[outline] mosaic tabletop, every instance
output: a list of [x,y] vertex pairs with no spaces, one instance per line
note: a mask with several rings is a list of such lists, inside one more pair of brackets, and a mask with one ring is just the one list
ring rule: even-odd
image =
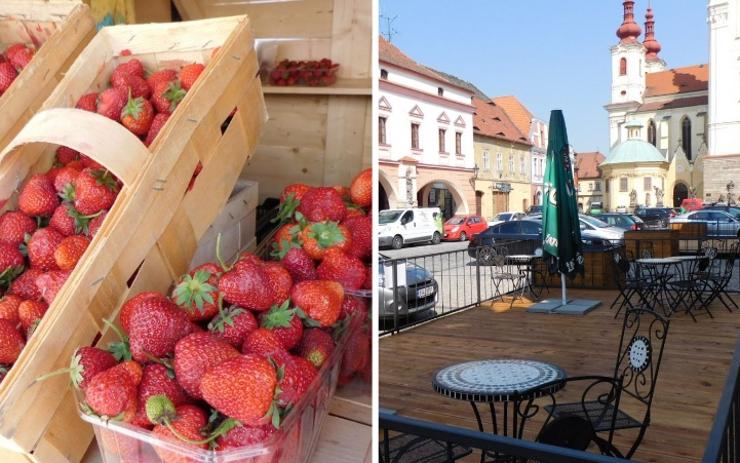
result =
[[[561,368],[555,365],[539,361],[511,359],[496,359],[492,360],[473,361],[449,366],[438,371],[433,378],[433,387],[435,391],[447,397],[476,402],[507,401],[518,395],[524,398],[534,397],[526,392],[542,385],[560,379],[565,379],[567,375]],[[559,389],[559,386],[547,391],[542,391],[539,395]]]

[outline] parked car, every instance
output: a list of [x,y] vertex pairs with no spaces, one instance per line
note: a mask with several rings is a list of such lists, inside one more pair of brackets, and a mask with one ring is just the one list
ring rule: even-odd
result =
[[400,317],[406,317],[419,314],[434,309],[438,301],[438,284],[431,272],[420,266],[408,261],[398,262],[399,267],[405,267],[405,281],[400,281],[398,287],[398,302],[394,302],[394,294],[392,268],[386,263],[390,261],[388,257],[381,254],[381,260],[378,267],[378,285],[379,319],[389,319],[394,318],[396,306]]
[[740,219],[740,208],[731,206],[723,205],[714,205],[710,206],[706,206],[701,210],[709,210],[722,211],[726,212],[730,214],[737,219]]
[[401,249],[405,244],[412,243],[430,242],[437,245],[442,239],[442,215],[439,208],[409,208],[407,209],[390,209],[380,211],[378,217],[378,238],[380,247],[391,247],[395,249]]
[[465,215],[461,216],[455,216],[449,219],[443,226],[443,240],[454,240],[465,241],[469,238],[487,229],[488,227],[486,219],[478,215]]
[[698,198],[686,198],[681,201],[680,207],[686,211],[694,211],[699,210],[703,208],[703,201]]
[[701,210],[683,214],[671,219],[671,223],[706,223],[707,229],[707,236],[740,237],[740,221],[728,212],[716,210]]
[[613,226],[598,219],[587,215],[579,214],[581,233],[582,240],[588,244],[600,245],[602,242],[614,245],[619,245],[623,243],[624,239],[624,229]]
[[480,258],[485,261],[490,258],[490,253],[479,256],[479,248],[484,247],[491,247],[495,245],[501,245],[506,246],[510,254],[534,254],[539,247],[540,251],[542,247],[542,222],[539,220],[525,219],[514,221],[504,222],[491,226],[485,231],[471,238],[468,248],[468,253],[470,257],[476,259]]
[[597,216],[603,213],[603,207],[602,202],[601,202],[596,201],[591,203],[590,207],[587,212],[588,214],[593,216]]
[[526,213],[518,212],[509,211],[507,212],[502,212],[497,214],[492,220],[488,222],[488,226],[492,226],[500,223],[505,222],[516,220],[521,220],[528,217]]
[[601,213],[603,214],[595,215],[595,217],[609,225],[626,230],[641,230],[645,228],[645,224],[640,218],[635,215],[630,214],[612,213]]
[[527,215],[532,215],[541,214],[542,212],[542,205],[531,205],[527,211]]
[[675,212],[670,208],[646,207],[639,207],[634,210],[634,215],[638,216],[645,223],[645,227],[649,229],[656,229],[667,228],[670,222],[671,218],[675,216]]

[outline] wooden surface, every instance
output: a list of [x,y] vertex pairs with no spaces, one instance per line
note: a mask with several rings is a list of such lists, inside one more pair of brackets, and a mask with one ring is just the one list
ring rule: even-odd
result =
[[[622,322],[607,308],[617,293],[613,291],[570,290],[569,297],[603,300],[605,304],[585,316],[569,316],[526,313],[521,302],[508,311],[508,302],[471,309],[380,340],[380,406],[416,418],[476,429],[475,420],[469,403],[441,397],[432,390],[431,379],[434,372],[444,366],[469,360],[492,358],[527,358],[554,363],[565,369],[569,376],[588,374],[612,375]],[[714,416],[740,327],[740,313],[729,313],[722,307],[713,307],[714,320],[702,315],[696,324],[687,315],[679,315],[672,318],[652,409],[652,423],[634,458],[638,461],[682,463],[696,462],[700,459]],[[625,431],[619,437],[618,444],[634,438],[635,434]],[[550,296],[560,297],[556,289]]]
[[265,85],[263,88],[265,94],[307,95],[371,95],[372,91],[371,82],[367,79],[338,79],[335,85],[327,86],[279,86]]

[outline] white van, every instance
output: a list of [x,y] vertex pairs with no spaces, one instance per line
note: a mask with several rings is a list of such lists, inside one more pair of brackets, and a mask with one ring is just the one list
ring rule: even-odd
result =
[[378,224],[379,246],[400,249],[407,243],[431,242],[433,244],[437,244],[441,241],[443,217],[439,208],[429,208],[388,209],[379,212]]

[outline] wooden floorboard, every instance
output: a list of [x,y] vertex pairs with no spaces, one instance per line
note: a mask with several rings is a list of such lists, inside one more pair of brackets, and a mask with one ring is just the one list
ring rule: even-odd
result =
[[[510,311],[507,304],[495,304],[479,307],[440,319],[396,335],[383,338],[380,342],[380,407],[395,410],[398,414],[470,428],[477,428],[469,403],[438,396],[431,388],[431,379],[434,372],[443,366],[468,360],[492,358],[523,358],[547,361],[561,366],[571,376],[587,374],[612,374],[622,322],[607,308],[617,293],[612,291],[572,290],[571,297],[598,299],[604,302],[601,307],[584,316],[552,315],[525,313],[526,303],[517,303]],[[713,306],[714,319],[701,315],[696,323],[682,313],[672,318],[652,410],[652,423],[634,459],[647,462],[697,462],[702,455],[740,329],[740,312],[728,313],[722,306]],[[635,436],[625,431],[617,440],[622,445]]]

